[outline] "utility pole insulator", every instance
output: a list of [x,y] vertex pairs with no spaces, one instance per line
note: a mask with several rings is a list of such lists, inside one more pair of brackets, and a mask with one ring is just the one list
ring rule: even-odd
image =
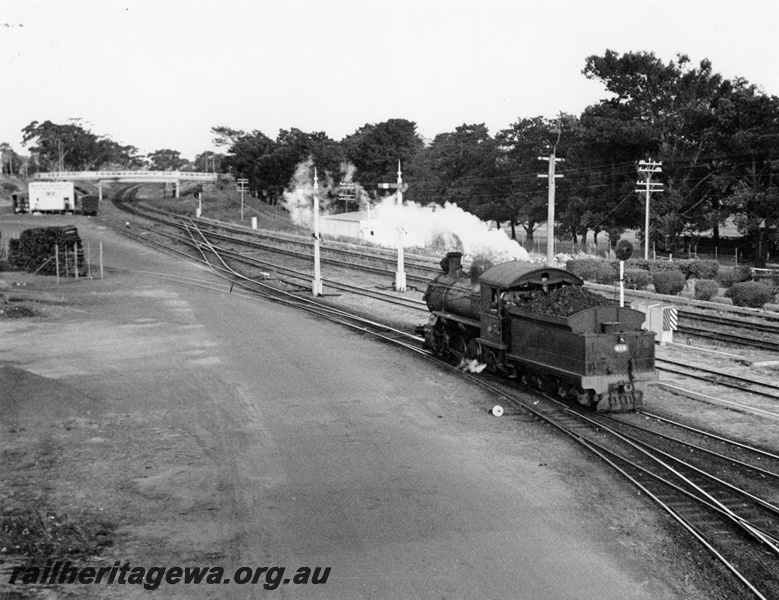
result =
[[646,177],[643,181],[637,181],[637,185],[640,189],[634,190],[638,193],[645,192],[645,216],[644,233],[645,237],[644,244],[644,259],[648,261],[649,255],[649,244],[650,212],[650,197],[653,192],[663,192],[663,184],[658,182],[652,182],[651,179],[653,174],[662,172],[662,163],[658,161],[639,161],[638,172]]
[[554,262],[554,241],[555,197],[555,179],[563,177],[561,174],[555,174],[555,166],[557,162],[561,162],[565,159],[559,159],[555,157],[555,150],[553,149],[548,157],[538,157],[538,160],[548,160],[549,166],[547,175],[542,174],[538,174],[537,177],[548,177],[548,204],[547,227],[547,262],[550,267]]

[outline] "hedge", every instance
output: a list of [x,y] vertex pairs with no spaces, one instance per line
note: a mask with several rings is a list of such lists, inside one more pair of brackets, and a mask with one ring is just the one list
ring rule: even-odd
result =
[[[687,260],[683,259],[671,261],[659,260],[629,259],[625,264],[626,271],[645,271],[653,275],[659,272],[682,272],[686,279],[702,279],[711,280],[716,278],[721,271],[719,263],[713,260]],[[596,259],[571,259],[566,262],[566,269],[586,280],[601,283],[611,283],[618,279],[619,261],[607,261]],[[751,271],[745,279],[737,279],[737,281],[743,281],[751,278]],[[744,272],[739,272],[739,277],[745,277]],[[612,265],[610,270],[604,265]],[[610,275],[612,269],[615,276]]]
[[715,296],[716,296],[719,290],[719,285],[717,281],[710,279],[702,279],[695,282],[695,289],[694,298],[698,300],[709,301]]
[[752,272],[750,266],[740,265],[735,267],[722,267],[717,274],[716,279],[722,287],[729,288],[731,287],[736,283],[752,281]]
[[735,283],[725,292],[725,296],[730,298],[735,306],[757,308],[761,308],[772,299],[772,289],[763,283],[749,281]]
[[625,285],[628,287],[639,290],[645,289],[652,281],[652,277],[648,271],[640,269],[625,269]]
[[684,274],[680,271],[657,271],[652,277],[654,286],[657,293],[669,295],[678,295],[684,288],[686,281]]
[[685,261],[679,261],[681,271],[686,275],[687,279],[693,279],[712,280],[716,278],[720,266],[718,261],[710,260],[687,260]]
[[596,282],[600,284],[611,284],[618,280],[618,267],[616,268],[610,262],[602,261],[597,261],[594,271],[593,276]]
[[591,281],[595,280],[595,274],[598,265],[605,261],[594,259],[573,259],[566,262],[566,269],[583,279]]

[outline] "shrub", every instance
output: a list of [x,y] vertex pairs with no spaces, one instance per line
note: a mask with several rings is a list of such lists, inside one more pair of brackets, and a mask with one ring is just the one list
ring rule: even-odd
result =
[[669,295],[678,295],[684,288],[686,281],[684,274],[680,271],[659,271],[653,274],[653,283],[657,293]]
[[594,281],[597,268],[604,261],[593,259],[571,259],[566,262],[566,269],[585,280]]
[[752,280],[752,271],[751,267],[744,265],[739,265],[734,268],[735,283],[747,282]]
[[681,261],[680,267],[681,271],[685,274],[688,279],[699,279],[710,280],[715,279],[719,268],[719,264],[717,261],[709,260],[687,260],[685,261]]
[[647,270],[637,269],[632,269],[628,270],[625,270],[625,285],[634,289],[643,290],[652,282],[652,278],[650,274]]
[[652,261],[641,259],[631,259],[626,262],[626,270],[639,270],[650,271],[650,264]]
[[717,281],[710,279],[701,279],[696,281],[694,298],[698,300],[708,301],[718,294],[719,286]]
[[659,272],[681,272],[680,267],[682,261],[670,261],[656,260],[654,261],[648,261],[649,271],[653,274]]
[[764,284],[757,282],[748,281],[746,282],[739,282],[735,283],[726,291],[725,296],[730,298],[735,306],[758,308],[762,307],[772,299],[772,291],[770,287]]
[[595,261],[596,263],[593,274],[595,281],[600,284],[611,284],[618,280],[618,271],[610,262],[602,261]]
[[734,270],[732,267],[724,267],[719,269],[716,277],[716,281],[724,288],[730,288],[736,281]]

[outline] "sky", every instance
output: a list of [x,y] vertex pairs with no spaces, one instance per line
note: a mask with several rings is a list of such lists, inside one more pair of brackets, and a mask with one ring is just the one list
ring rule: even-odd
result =
[[647,50],[666,62],[685,53],[695,65],[707,58],[724,78],[743,77],[772,95],[779,95],[778,39],[779,3],[775,0],[213,0],[0,0],[0,140],[25,155],[21,130],[32,122],[74,123],[120,144],[134,146],[143,155],[162,149],[178,150],[185,159],[214,149],[212,127],[221,126],[276,137],[282,128],[324,132],[337,141],[366,125],[400,117],[417,123],[417,131],[429,140],[462,124],[486,124],[492,135],[522,118],[580,112],[608,96],[602,84],[581,75],[587,56]]

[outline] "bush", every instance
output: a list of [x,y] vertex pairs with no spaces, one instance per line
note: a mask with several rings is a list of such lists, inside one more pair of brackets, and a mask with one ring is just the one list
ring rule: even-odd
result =
[[592,281],[596,279],[595,275],[599,265],[603,263],[604,261],[593,259],[573,259],[566,262],[566,268],[567,270],[585,280]]
[[618,269],[614,267],[611,263],[604,261],[596,261],[597,263],[594,269],[593,276],[596,282],[600,284],[611,284],[618,280]]
[[652,282],[652,278],[648,270],[636,269],[625,270],[625,285],[634,289],[641,290],[645,289]]
[[654,274],[660,272],[680,272],[681,261],[671,261],[655,260],[653,261],[648,261],[648,265],[650,273]]
[[738,283],[743,282],[747,282],[752,280],[752,271],[751,267],[744,265],[739,265],[734,268],[735,282]]
[[626,262],[626,270],[639,270],[650,271],[650,264],[652,261],[641,259],[631,259]]
[[695,291],[694,298],[698,300],[709,301],[715,296],[716,296],[719,290],[719,285],[717,281],[710,279],[702,279],[695,282]]
[[716,279],[719,285],[727,289],[731,287],[736,281],[734,270],[732,267],[723,267],[725,268],[720,268],[717,274]]
[[680,271],[657,271],[652,277],[656,292],[661,294],[672,295],[678,295],[684,288],[686,281],[684,274]]
[[685,274],[688,279],[696,279],[711,280],[715,279],[719,270],[719,264],[717,261],[709,260],[687,260],[685,261],[681,261],[680,267],[681,271]]
[[725,296],[730,297],[734,305],[744,307],[761,308],[772,299],[772,291],[770,287],[764,284],[757,282],[748,281],[735,283],[726,291]]

